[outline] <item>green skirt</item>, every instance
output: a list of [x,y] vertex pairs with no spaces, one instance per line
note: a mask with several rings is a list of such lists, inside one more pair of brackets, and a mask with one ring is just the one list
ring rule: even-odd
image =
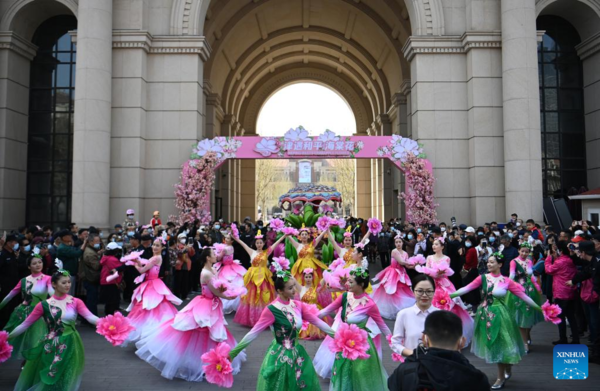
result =
[[358,359],[354,361],[343,358],[342,353],[336,353],[330,386],[330,390],[337,391],[358,391],[387,390],[387,375],[381,361],[377,351],[370,336],[368,337],[369,347],[367,352],[370,358],[364,359]]
[[[536,324],[545,320],[542,313],[532,308],[523,301],[513,294],[509,292],[507,296],[507,305],[510,311],[513,312],[518,327],[523,328],[531,328]],[[541,307],[542,301],[541,295],[529,279],[523,286],[527,295],[537,304]]]
[[45,340],[34,348],[24,352],[24,356],[28,360],[18,380],[14,390],[19,391],[77,391],[80,385],[84,366],[84,350],[80,336],[75,330],[59,337]]
[[257,391],[266,391],[320,390],[319,381],[311,360],[302,345],[295,345],[291,349],[287,349],[274,339],[268,349],[260,369],[257,385]]
[[[43,319],[40,319],[29,327],[26,332],[11,340],[10,343],[14,348],[10,359],[25,359],[24,352],[33,348],[44,339],[47,332],[47,328]],[[22,324],[29,315],[34,307],[22,304],[21,304],[15,308],[8,321],[4,329],[4,330],[10,333],[17,327]]]
[[499,363],[508,364],[516,364],[520,362],[522,357],[525,353],[524,344],[520,333],[512,312],[503,303],[495,302],[492,305],[487,307],[487,311],[491,313],[493,319],[490,323],[489,318],[485,313],[486,308],[482,306],[479,307],[475,320],[475,326],[474,335],[471,344],[471,351],[478,357],[485,360],[489,364]]

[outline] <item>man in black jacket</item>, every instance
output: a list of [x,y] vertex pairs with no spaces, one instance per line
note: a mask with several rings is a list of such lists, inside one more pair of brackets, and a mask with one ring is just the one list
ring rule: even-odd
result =
[[[6,297],[11,290],[19,283],[19,270],[17,260],[19,247],[17,235],[12,234],[7,236],[4,245],[0,250],[0,301]],[[20,295],[13,298],[0,312],[0,330],[2,330],[8,321],[12,312],[21,301]]]
[[462,336],[462,323],[458,316],[448,311],[437,311],[432,313],[426,318],[423,335],[423,347],[420,347],[400,365],[388,379],[388,387],[390,391],[413,391],[424,390],[447,391],[461,391],[465,390],[476,391],[486,391],[490,389],[489,381],[486,375],[477,369],[459,352],[466,342]]

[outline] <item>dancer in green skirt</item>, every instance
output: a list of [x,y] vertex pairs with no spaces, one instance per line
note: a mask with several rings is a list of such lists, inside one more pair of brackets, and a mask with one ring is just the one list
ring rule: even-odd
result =
[[498,367],[498,377],[491,389],[501,389],[512,374],[511,369],[513,365],[519,363],[526,350],[518,326],[515,320],[514,312],[508,307],[505,300],[509,291],[533,310],[540,314],[543,320],[542,308],[526,294],[522,286],[510,279],[501,275],[500,270],[504,261],[501,253],[495,253],[488,258],[487,265],[489,273],[480,276],[468,285],[450,294],[450,298],[457,297],[481,287],[481,303],[476,313],[474,334],[471,344],[471,351],[478,357],[484,359],[488,363],[496,363]]
[[[387,390],[387,376],[381,360],[380,345],[378,335],[376,341],[372,339],[371,335],[376,333],[375,326],[385,336],[391,336],[391,332],[382,318],[378,308],[374,301],[365,291],[369,284],[368,260],[364,257],[362,265],[351,270],[348,282],[348,291],[339,296],[334,302],[319,312],[319,318],[337,313],[333,328],[337,330],[337,326],[343,323],[354,324],[368,333],[369,350],[367,350],[368,358],[352,360],[343,357],[342,353],[335,353],[330,386],[330,391],[360,391]],[[325,340],[319,351],[321,361],[326,362],[328,353],[325,344],[331,344],[331,340]],[[362,255],[364,248],[358,245],[356,251]],[[375,324],[366,324],[371,318]]]
[[[533,273],[533,264],[529,257],[532,247],[527,241],[521,244],[518,257],[510,261],[510,273],[509,277],[523,287],[527,296],[531,298],[538,306],[542,304],[541,290]],[[528,304],[513,294],[509,294],[507,298],[507,305],[515,315],[517,324],[520,330],[523,341],[526,343],[525,352],[528,353],[531,345],[531,328],[536,324],[544,320],[543,315],[537,311],[533,310]]]
[[[13,290],[12,289],[0,304],[0,310],[16,296],[20,294],[23,300],[15,309],[12,313],[4,329],[9,333],[22,324],[31,313],[37,304],[46,299],[55,292],[51,284],[51,277],[41,273],[44,266],[43,260],[39,254],[39,249],[36,253],[34,249],[34,254],[27,259],[27,266],[31,272],[29,276],[22,279]],[[43,339],[47,332],[46,324],[41,319],[37,321],[25,332],[11,341],[13,348],[11,359],[24,359],[23,352],[32,348]]]
[[24,333],[41,318],[45,321],[48,331],[43,340],[31,349],[23,352],[27,362],[18,380],[14,390],[19,391],[33,390],[38,391],[75,391],[79,389],[84,366],[84,351],[81,339],[75,327],[77,315],[81,315],[90,323],[95,325],[99,319],[89,311],[81,300],[68,295],[71,285],[70,275],[68,271],[58,270],[50,279],[55,292],[52,297],[37,304],[25,321],[11,332],[9,336],[9,343],[13,342],[15,338]]
[[275,337],[268,349],[260,369],[256,389],[260,391],[275,391],[316,390],[320,389],[319,380],[310,359],[303,346],[298,344],[298,335],[303,326],[303,322],[307,321],[330,335],[334,334],[333,330],[323,321],[316,316],[317,310],[298,300],[292,300],[296,294],[296,283],[289,271],[280,271],[276,273],[274,284],[278,298],[264,309],[259,320],[249,333],[231,350],[229,355],[231,361],[256,338],[265,328],[270,327]]

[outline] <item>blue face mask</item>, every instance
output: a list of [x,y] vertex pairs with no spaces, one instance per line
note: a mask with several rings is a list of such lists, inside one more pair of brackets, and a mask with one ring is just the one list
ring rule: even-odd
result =
[[117,243],[121,248],[123,246],[123,242],[117,242]]
[[513,239],[512,238],[515,236],[511,233],[508,233],[509,238]]
[[479,236],[483,236],[484,233],[482,232],[478,232],[477,235]]
[[422,231],[421,227],[420,229],[419,227],[417,230],[417,233],[421,233]]
[[494,237],[490,237],[489,240],[491,243],[495,242],[496,238]]
[[130,237],[132,237],[136,234],[132,231],[130,231],[126,234]]
[[53,245],[49,244],[47,248],[49,249],[49,250],[53,248]]
[[19,243],[16,243],[13,247],[13,251],[18,251],[19,247]]
[[412,240],[414,236],[411,234],[410,234],[406,237],[410,240]]
[[95,244],[93,245],[94,249],[100,249],[100,244],[98,243],[99,244]]
[[468,248],[472,246],[471,242],[465,242],[465,246]]
[[31,250],[31,245],[28,245],[24,248],[25,252],[30,252]]

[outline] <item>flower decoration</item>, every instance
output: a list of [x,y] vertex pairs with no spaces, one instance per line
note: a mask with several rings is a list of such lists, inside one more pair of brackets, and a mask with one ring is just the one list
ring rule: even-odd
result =
[[272,229],[278,232],[282,231],[285,227],[284,223],[281,219],[277,218],[276,219],[272,219],[269,224]]
[[383,227],[381,221],[376,218],[370,218],[367,224],[370,231],[373,235],[378,235],[381,231]]
[[143,253],[143,251],[132,251],[131,253],[125,256],[121,257],[120,261],[126,265],[131,266],[135,265],[135,260],[142,260],[141,256]]
[[417,225],[428,224],[432,224],[437,222],[436,204],[434,200],[434,194],[433,190],[435,180],[432,173],[426,167],[425,160],[412,153],[408,153],[402,163],[403,170],[406,176],[406,187],[407,191],[401,193],[400,197],[404,202],[406,206],[406,219]]
[[225,244],[221,243],[215,243],[213,246],[213,247],[215,251],[215,255],[219,258],[223,255],[224,255],[224,251],[225,251],[227,246]]
[[425,265],[426,263],[426,258],[421,254],[419,254],[412,257],[408,258],[407,263],[411,265]]
[[337,269],[337,268],[345,266],[345,260],[344,262],[343,258],[337,258],[336,260],[332,262],[329,266],[329,270],[332,271]]
[[449,266],[446,262],[441,262],[441,263],[433,265],[429,267],[418,265],[416,266],[415,270],[420,273],[426,274],[433,278],[447,277],[451,276],[455,273]]
[[318,230],[322,232],[327,230],[329,227],[331,223],[330,221],[331,219],[327,216],[323,216],[319,217],[316,223],[316,226]]
[[256,144],[254,151],[260,154],[265,157],[267,157],[278,152],[279,148],[275,139],[271,138],[263,138],[260,142]]
[[361,329],[357,326],[355,324],[341,323],[337,330],[332,344],[330,344],[330,349],[335,353],[341,353],[343,357],[352,361],[359,359],[365,359],[370,357],[370,355],[366,353],[369,347],[367,332]]
[[493,256],[497,259],[503,259],[504,257],[504,255],[500,252],[495,252],[491,255]]
[[[290,261],[286,258],[283,256],[279,257],[275,257],[273,258],[273,262],[271,264],[271,271],[273,272],[281,270],[289,270],[290,268]],[[277,267],[273,264],[278,264],[279,267]]]
[[283,279],[284,282],[288,282],[291,277],[292,279],[292,276],[290,272],[286,270],[281,270],[276,272],[276,277],[279,278]]
[[219,140],[215,139],[202,139],[193,150],[193,153],[200,157],[204,157],[207,153],[213,153],[219,157],[223,154],[223,147],[219,144]]
[[295,129],[289,129],[284,135],[284,140],[287,141],[311,141],[307,130],[302,127],[299,127]]
[[232,223],[231,226],[231,233],[233,237],[239,239],[239,231],[236,224],[234,223]]
[[324,133],[318,136],[317,140],[324,143],[326,142],[335,141],[339,141],[340,139],[340,137],[335,135],[335,133],[334,132],[330,130],[326,130]]
[[530,252],[533,248],[533,246],[528,242],[523,242],[520,246],[520,248],[526,248],[530,250]]
[[233,369],[229,358],[229,354],[231,347],[226,343],[222,342],[217,345],[217,347],[202,355],[201,358],[206,380],[210,383],[218,385],[220,387],[230,388],[233,383]]
[[547,322],[551,322],[555,324],[557,324],[561,323],[561,319],[559,317],[560,313],[561,315],[562,310],[558,305],[554,304],[550,304],[549,301],[547,301],[541,306],[544,317]]
[[312,274],[314,273],[314,269],[310,268],[306,268],[301,272],[304,274]]
[[218,162],[218,156],[213,152],[208,152],[201,158],[196,160],[192,160],[183,165],[180,183],[175,185],[175,204],[179,211],[179,215],[178,219],[180,224],[187,223],[192,223],[196,220],[199,220],[201,224],[207,224],[211,221],[210,206],[210,196],[215,180],[215,168]]
[[101,335],[114,346],[119,346],[127,339],[129,335],[135,328],[130,322],[128,318],[124,317],[120,312],[117,312],[113,315],[109,315],[98,320],[96,327],[96,332]]
[[232,284],[226,280],[217,278],[212,280],[212,284],[214,288],[218,290],[226,296],[232,297],[236,297],[241,296],[247,293],[247,289],[243,286],[239,287]]
[[333,208],[330,206],[326,204],[322,204],[320,207],[322,213],[325,214],[329,212],[333,212]]
[[448,293],[443,289],[436,289],[432,302],[433,306],[439,309],[449,311],[454,307],[454,303],[451,299]]
[[333,270],[329,269],[323,272],[323,276],[326,282],[331,289],[343,291],[347,289],[346,284],[350,276],[350,269],[342,267],[337,267]]
[[296,229],[292,227],[285,227],[280,231],[282,232],[286,235],[288,235],[295,236],[299,234],[299,231]]
[[12,354],[13,348],[8,342],[8,338],[9,334],[7,331],[0,331],[0,363],[2,363],[6,361],[10,358]]

